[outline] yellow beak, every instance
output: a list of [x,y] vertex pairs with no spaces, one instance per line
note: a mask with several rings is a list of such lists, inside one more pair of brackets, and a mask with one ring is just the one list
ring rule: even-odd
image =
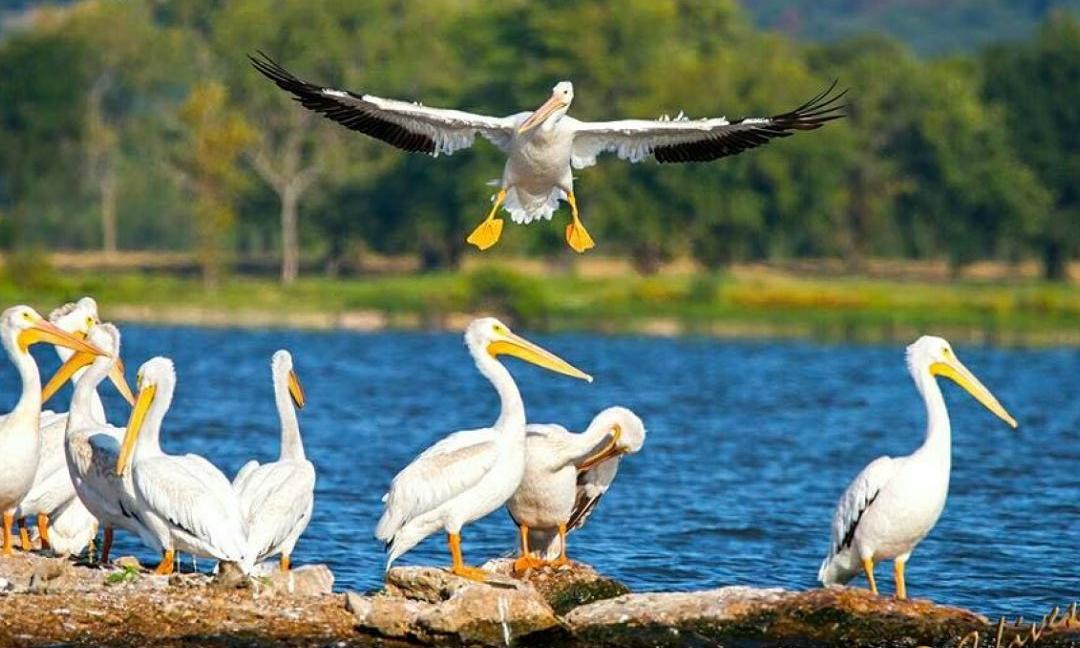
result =
[[597,465],[602,463],[607,460],[623,454],[623,452],[618,446],[618,442],[621,436],[621,426],[617,425],[613,425],[612,437],[606,445],[599,452],[588,458],[578,466],[578,471],[583,472],[588,470]]
[[592,377],[576,368],[557,356],[511,332],[506,332],[503,339],[490,342],[487,347],[487,352],[494,357],[501,355],[510,355],[558,373],[592,382]]
[[25,352],[31,345],[41,342],[45,342],[71,349],[77,352],[84,352],[96,355],[106,355],[103,351],[74,335],[64,331],[48,321],[40,320],[29,328],[22,331],[17,338],[17,342],[21,350]]
[[[80,369],[92,363],[95,355],[80,351],[73,354],[52,377],[42,390],[42,403],[46,402]],[[133,406],[135,402],[134,396],[126,380],[123,362],[118,358],[108,374],[110,379],[127,402]]]
[[545,121],[552,113],[566,105],[561,99],[553,95],[524,121],[518,128],[518,133],[522,134],[534,128]]
[[1018,425],[1017,421],[1012,417],[992,394],[956,357],[950,357],[947,361],[933,363],[930,367],[931,374],[948,378],[958,384],[988,409],[1015,429]]
[[117,476],[125,476],[130,466],[131,458],[138,436],[141,431],[147,412],[156,394],[156,385],[149,385],[141,390],[134,404],[128,423],[117,461],[116,470]]
[[288,389],[294,403],[297,407],[302,409],[305,405],[306,401],[305,393],[300,382],[295,372],[290,370],[288,377]]

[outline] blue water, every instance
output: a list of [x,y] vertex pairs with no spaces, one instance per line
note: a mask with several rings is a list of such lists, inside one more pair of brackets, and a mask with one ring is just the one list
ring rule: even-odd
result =
[[[649,434],[643,451],[625,461],[615,485],[584,529],[571,535],[570,554],[638,590],[689,590],[735,584],[805,588],[814,586],[836,499],[865,463],[882,454],[908,454],[923,440],[924,408],[904,368],[902,346],[837,346],[771,341],[736,343],[703,339],[676,340],[579,334],[535,336],[538,341],[596,377],[592,386],[510,360],[533,422],[557,422],[581,430],[596,411],[615,403],[631,407],[645,420]],[[272,459],[278,450],[278,426],[271,394],[269,357],[279,347],[291,349],[309,401],[300,416],[307,452],[319,471],[314,518],[294,555],[295,563],[327,562],[337,576],[337,588],[376,589],[383,575],[382,546],[370,536],[381,509],[380,498],[395,473],[423,448],[453,430],[490,425],[499,407],[494,391],[474,368],[459,335],[412,333],[352,334],[124,326],[124,355],[131,381],[139,364],[157,353],[173,357],[179,374],[177,393],[162,436],[166,451],[203,453],[231,476],[248,458]],[[958,354],[1022,424],[1014,432],[951,383],[944,387],[954,427],[952,488],[942,520],[915,552],[908,567],[909,594],[988,613],[1036,615],[1080,597],[1080,566],[1075,555],[1080,519],[1080,350],[1009,350],[958,347]],[[517,536],[506,514],[500,511],[463,530],[465,558],[473,564],[510,552]],[[447,564],[443,538],[437,535],[406,555],[401,564]],[[0,372],[4,408],[14,401],[15,372],[6,364]],[[122,425],[128,414],[113,390],[105,388],[111,420]],[[128,538],[118,539],[118,554],[133,551],[150,564],[156,559]],[[891,592],[891,568],[881,565],[878,580]],[[34,350],[50,371],[57,364],[49,350]],[[69,388],[52,405],[66,410]]]

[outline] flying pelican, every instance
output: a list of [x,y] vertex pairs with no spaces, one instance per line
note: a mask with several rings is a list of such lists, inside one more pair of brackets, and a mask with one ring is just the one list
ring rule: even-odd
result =
[[[513,567],[516,573],[547,564],[553,555],[557,555],[552,564],[559,565],[567,563],[566,538],[568,531],[582,526],[612,482],[616,474],[620,456],[639,451],[645,440],[645,426],[637,415],[624,407],[611,407],[597,414],[584,433],[574,434],[558,424],[531,424],[526,427],[527,445],[525,474],[519,487],[507,503],[508,511],[520,530],[521,555]],[[539,559],[531,553],[530,547],[544,557]]]
[[510,373],[497,358],[502,355],[511,355],[558,373],[590,381],[591,377],[553,354],[513,333],[496,318],[481,318],[470,323],[465,334],[465,341],[478,369],[495,387],[501,402],[501,413],[492,427],[453,433],[427,449],[396,475],[384,499],[385,509],[374,534],[388,546],[387,570],[395,559],[441,528],[447,532],[452,561],[452,573],[475,580],[484,580],[484,570],[464,566],[460,544],[461,527],[503,506],[520,484],[525,468],[525,408],[519,391]]
[[569,80],[555,84],[551,97],[534,111],[496,117],[443,109],[319,86],[299,79],[260,51],[260,58],[249,57],[255,68],[307,108],[341,124],[406,151],[448,155],[472,145],[478,133],[508,155],[491,212],[466,240],[483,251],[500,239],[504,221],[495,217],[501,205],[517,224],[542,219],[550,220],[561,199],[569,204],[572,218],[564,234],[569,246],[581,254],[595,245],[580,219],[574,192],[572,170],[593,166],[599,153],[612,152],[634,164],[651,156],[661,163],[708,161],[736,154],[798,131],[813,130],[827,122],[844,116],[844,106],[836,103],[846,92],[833,93],[836,83],[796,109],[769,117],[743,118],[730,121],[724,118],[691,120],[680,114],[674,119],[585,122],[566,116],[575,95]]
[[40,448],[41,388],[40,375],[35,361],[29,352],[29,347],[42,341],[94,354],[104,353],[90,344],[56,327],[28,306],[14,306],[0,314],[0,341],[19,372],[22,385],[21,395],[15,407],[0,423],[0,497],[0,513],[2,517],[3,555],[12,555],[11,529],[16,507],[32,487],[39,460]]
[[203,457],[194,454],[170,455],[162,451],[159,440],[162,421],[171,404],[176,378],[172,360],[157,356],[143,364],[138,375],[138,393],[115,466],[116,474],[125,477],[130,473],[136,498],[136,513],[150,529],[164,551],[163,558],[155,573],[172,574],[176,550],[238,564],[244,574],[250,572],[255,557],[246,557],[244,521],[239,501],[225,475]]
[[280,554],[280,567],[282,571],[289,571],[293,548],[307,527],[312,513],[316,476],[313,464],[306,459],[295,409],[305,405],[305,394],[293,369],[292,355],[286,350],[278,350],[273,356],[271,365],[275,399],[281,425],[281,447],[278,461],[261,465],[253,459],[243,466],[234,479],[233,487],[239,497],[247,530],[247,552],[256,562]]
[[76,353],[69,358],[46,387],[46,392],[56,391],[67,379],[82,371],[75,383],[65,431],[64,450],[68,471],[79,500],[104,528],[104,538],[99,559],[99,563],[107,563],[115,527],[137,535],[144,544],[156,551],[161,551],[161,546],[137,509],[135,494],[131,478],[118,476],[115,470],[125,429],[108,424],[98,409],[97,388],[106,377],[113,375],[120,352],[120,332],[112,324],[104,323],[91,327],[87,339],[110,354],[101,358],[92,358],[84,353]]
[[[19,504],[15,514],[23,541],[24,549],[29,549],[24,518],[35,517],[43,550],[50,547],[49,519],[62,508],[67,510],[64,534],[69,535],[75,531],[72,527],[79,518],[85,520],[91,517],[77,496],[67,465],[64,446],[67,420],[67,413],[43,411],[41,418],[41,446],[39,463],[32,488]],[[84,297],[77,302],[65,304],[51,313],[48,320],[62,330],[85,340],[91,327],[99,322],[96,301],[89,297]],[[124,378],[122,361],[117,360],[108,376],[123,396],[131,403],[135,401]],[[105,412],[100,398],[95,391],[91,396],[90,408],[95,420],[105,423]],[[42,402],[46,403],[62,384],[54,379],[42,391]],[[58,346],[56,350],[62,362],[66,362],[75,352]]]
[[913,550],[935,525],[944,507],[948,490],[951,461],[951,428],[943,396],[935,376],[949,378],[966,390],[988,409],[1015,429],[1018,424],[989,391],[959,360],[947,341],[939,337],[923,336],[907,348],[907,367],[927,408],[928,424],[924,444],[911,455],[896,458],[882,456],[867,465],[840,498],[832,523],[830,552],[820,566],[818,578],[825,585],[846,583],[861,571],[865,573],[872,593],[878,594],[873,572],[876,561],[893,560],[897,599],[906,599],[904,568]]

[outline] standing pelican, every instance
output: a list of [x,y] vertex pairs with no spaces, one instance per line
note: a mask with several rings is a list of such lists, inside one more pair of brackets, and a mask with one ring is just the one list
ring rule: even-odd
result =
[[465,334],[465,342],[479,370],[495,387],[501,402],[501,413],[492,427],[453,433],[427,449],[396,475],[384,499],[385,509],[374,535],[387,544],[387,570],[395,559],[441,528],[447,532],[453,573],[473,580],[484,580],[484,571],[464,565],[460,544],[460,528],[502,507],[517,488],[525,471],[525,408],[519,391],[510,373],[497,358],[502,355],[511,355],[558,373],[591,381],[591,377],[553,354],[513,333],[496,318],[481,318],[470,323]]
[[[616,476],[620,456],[639,451],[645,440],[645,426],[637,415],[624,407],[611,407],[597,414],[584,433],[574,434],[558,424],[531,424],[526,427],[527,445],[525,474],[519,487],[507,503],[509,513],[520,529],[521,555],[514,565],[516,573],[544,565],[556,554],[553,564],[559,565],[567,563],[566,538],[568,531],[582,526]],[[533,555],[529,547],[538,552],[542,559]]]
[[14,409],[0,421],[0,513],[2,517],[3,555],[12,554],[11,527],[17,505],[32,487],[39,460],[40,448],[41,388],[40,375],[35,361],[28,351],[34,343],[45,342],[95,354],[102,354],[99,349],[49,323],[28,306],[15,306],[4,311],[0,318],[0,341],[19,372],[22,385],[21,395]]
[[120,442],[126,430],[106,423],[99,408],[100,404],[96,389],[107,376],[113,375],[120,353],[120,333],[113,324],[104,323],[90,328],[88,340],[106,350],[109,356],[94,359],[83,353],[77,353],[69,358],[46,387],[46,391],[58,389],[67,379],[82,371],[76,381],[66,424],[64,447],[67,468],[79,500],[104,528],[104,537],[99,562],[107,563],[115,528],[119,528],[137,535],[144,544],[157,552],[162,548],[137,509],[133,484],[130,478],[117,475],[115,467],[120,454]]
[[580,220],[573,187],[572,170],[593,166],[599,153],[615,152],[620,158],[635,163],[652,156],[660,163],[706,161],[737,154],[797,131],[812,130],[844,115],[844,106],[837,103],[845,92],[833,94],[836,83],[794,110],[769,117],[728,120],[724,118],[689,120],[681,114],[674,119],[585,122],[566,116],[575,95],[569,80],[555,84],[551,97],[535,111],[497,117],[443,109],[319,86],[299,79],[261,52],[260,58],[250,57],[255,68],[309,109],[350,128],[410,152],[422,152],[437,156],[470,147],[478,133],[509,156],[490,213],[466,240],[483,251],[498,242],[504,222],[494,217],[502,205],[517,224],[542,219],[550,220],[561,199],[569,203],[572,219],[565,232],[567,244],[579,254],[595,246]]
[[882,456],[865,467],[840,498],[832,523],[830,549],[819,570],[818,578],[825,585],[846,583],[861,571],[865,573],[872,593],[878,594],[873,572],[876,561],[893,560],[897,599],[906,599],[904,568],[913,550],[935,525],[944,507],[948,491],[951,463],[951,427],[943,396],[935,376],[947,377],[957,383],[987,408],[1014,428],[1018,425],[991,393],[958,359],[947,341],[939,337],[923,336],[907,348],[907,367],[927,408],[928,424],[924,444],[911,455],[896,458]]
[[281,426],[281,447],[278,461],[261,465],[253,459],[243,466],[234,480],[233,487],[239,497],[247,530],[247,554],[256,562],[280,553],[280,570],[289,571],[293,549],[309,523],[313,507],[316,475],[313,464],[306,459],[295,409],[305,405],[305,394],[293,369],[292,356],[287,350],[279,350],[273,356],[271,365],[275,399]]
[[[65,442],[67,414],[43,411],[41,419],[41,452],[33,486],[20,503],[15,514],[19,524],[25,550],[29,549],[24,520],[35,516],[43,550],[50,547],[49,519],[62,508],[67,511],[64,534],[70,537],[76,520],[90,520],[90,515],[76,495],[75,488],[68,470],[65,453]],[[98,313],[96,301],[89,297],[84,297],[78,301],[66,304],[50,313],[48,320],[62,330],[80,338],[86,338],[91,327],[98,323]],[[122,395],[132,404],[134,399],[124,378],[122,361],[117,359],[109,376]],[[103,405],[96,391],[91,394],[90,410],[95,420],[105,423],[105,414]],[[43,389],[42,402],[46,403],[68,377],[58,375]],[[66,362],[75,352],[58,346],[56,350],[62,362]],[[85,532],[74,533],[81,538]],[[75,374],[73,379],[77,380],[80,374]]]
[[176,379],[172,360],[156,356],[143,364],[138,375],[138,393],[115,467],[116,474],[126,477],[130,472],[136,498],[136,514],[145,522],[164,551],[163,560],[155,572],[161,574],[173,573],[176,550],[238,564],[244,573],[249,573],[254,560],[246,556],[244,523],[239,501],[225,475],[203,457],[194,454],[172,455],[163,453],[159,441],[161,425],[172,400]]

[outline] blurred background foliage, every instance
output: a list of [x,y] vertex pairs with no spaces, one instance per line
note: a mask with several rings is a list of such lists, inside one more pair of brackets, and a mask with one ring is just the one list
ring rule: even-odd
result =
[[[301,273],[358,273],[370,254],[411,257],[424,272],[458,268],[467,252],[464,236],[483,215],[504,158],[484,141],[447,159],[408,155],[305,113],[251,68],[246,56],[260,49],[311,81],[397,98],[500,115],[536,107],[561,78],[576,83],[574,115],[585,120],[686,113],[692,117],[772,114],[791,109],[836,79],[850,90],[850,119],[736,157],[700,165],[632,165],[610,158],[578,175],[581,212],[600,244],[594,254],[627,258],[639,273],[652,274],[672,260],[689,259],[712,271],[740,262],[832,258],[858,273],[870,259],[944,259],[956,271],[976,261],[1036,262],[1047,279],[1062,280],[1080,247],[1080,33],[1073,0],[915,2],[850,0],[779,2],[659,0],[527,2],[351,0],[88,0],[64,3],[0,1],[0,245],[10,253],[8,279],[35,265],[30,250],[191,252],[211,288],[227,270],[277,272],[287,284]],[[493,257],[571,262],[556,225],[509,227]],[[470,287],[506,294],[515,279],[499,274],[490,286],[475,278]],[[532,313],[543,299],[528,295],[510,307]]]

